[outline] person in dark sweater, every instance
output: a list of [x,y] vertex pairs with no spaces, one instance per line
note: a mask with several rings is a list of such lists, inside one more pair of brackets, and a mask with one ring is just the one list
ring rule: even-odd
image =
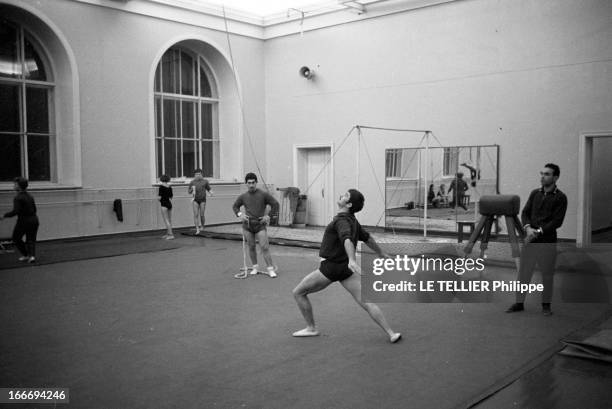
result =
[[[548,316],[552,315],[551,304],[553,288],[553,281],[557,252],[556,244],[557,240],[557,230],[563,223],[567,208],[567,196],[557,188],[556,183],[560,175],[560,169],[558,165],[549,162],[540,173],[541,177],[541,188],[533,190],[530,194],[521,215],[526,235],[519,268],[518,281],[526,284],[530,283],[536,264],[542,273],[542,279],[544,287],[542,295],[542,310],[544,315]],[[505,311],[509,313],[524,311],[525,293],[517,293],[515,303]]]
[[[270,224],[270,214],[274,215],[278,213],[279,207],[279,203],[272,195],[257,188],[257,177],[254,173],[248,172],[245,177],[245,181],[248,190],[237,198],[232,208],[234,213],[242,222],[243,235],[246,239],[249,249],[249,255],[253,265],[249,270],[250,274],[258,274],[258,268],[256,244],[258,240],[260,245],[267,268],[264,273],[273,278],[277,277],[277,271],[273,263],[269,247],[269,243],[266,226]],[[240,209],[244,206],[244,210]]]
[[171,240],[175,238],[173,234],[172,225],[172,204],[173,192],[172,188],[169,183],[171,179],[169,176],[164,174],[160,178],[160,185],[158,190],[158,194],[160,202],[162,215],[167,231],[166,235],[161,237],[167,240]]
[[[14,189],[17,193],[14,199],[13,210],[4,214],[0,219],[17,216],[17,220],[13,232],[12,239],[22,256],[18,260],[31,263],[35,261],[35,246],[37,233],[39,226],[39,220],[36,214],[36,207],[34,199],[27,191],[28,183],[27,179],[19,177],[14,180]],[[23,238],[24,234],[27,238],[24,244]]]
[[344,195],[340,196],[338,203],[339,211],[330,224],[326,227],[320,249],[319,255],[322,260],[318,269],[307,275],[293,290],[293,295],[306,322],[307,327],[291,334],[295,337],[305,337],[318,336],[319,332],[316,328],[314,320],[312,306],[308,298],[308,294],[321,291],[337,280],[352,295],[355,300],[386,333],[391,343],[395,343],[401,338],[401,334],[393,331],[387,322],[380,308],[375,303],[365,303],[361,301],[361,271],[356,259],[355,249],[358,241],[362,241],[381,257],[390,257],[383,252],[374,239],[359,223],[353,214],[363,209],[364,197],[360,192],[354,189],[349,189]]

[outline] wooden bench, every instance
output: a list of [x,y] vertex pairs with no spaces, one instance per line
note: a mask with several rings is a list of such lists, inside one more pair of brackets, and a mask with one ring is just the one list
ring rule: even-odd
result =
[[458,242],[460,243],[463,241],[465,230],[464,232],[464,227],[469,227],[470,229],[470,233],[469,231],[470,237],[473,232],[474,232],[475,226],[475,222],[471,221],[457,221]]

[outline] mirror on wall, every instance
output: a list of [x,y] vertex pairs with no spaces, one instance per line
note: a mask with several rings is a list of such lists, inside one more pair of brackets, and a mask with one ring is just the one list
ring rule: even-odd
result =
[[396,230],[439,232],[456,232],[458,221],[475,221],[479,219],[478,204],[480,196],[498,194],[498,167],[499,145],[475,145],[473,146],[453,146],[447,147],[386,149],[385,154],[385,228]]

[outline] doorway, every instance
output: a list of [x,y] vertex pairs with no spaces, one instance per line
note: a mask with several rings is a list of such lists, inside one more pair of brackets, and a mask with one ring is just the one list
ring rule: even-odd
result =
[[578,200],[577,246],[582,247],[590,246],[594,241],[611,241],[604,238],[612,236],[612,216],[609,210],[612,206],[612,189],[609,185],[609,176],[612,172],[612,166],[609,160],[612,155],[612,132],[593,132],[580,134],[579,157]]
[[331,219],[334,200],[332,144],[326,145],[294,145],[294,185],[300,189],[301,194],[306,194],[308,203],[307,224],[315,226],[323,226],[328,224]]

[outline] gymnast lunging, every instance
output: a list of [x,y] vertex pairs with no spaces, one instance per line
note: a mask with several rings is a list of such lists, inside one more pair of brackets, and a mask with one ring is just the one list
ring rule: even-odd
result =
[[361,301],[361,291],[360,268],[356,260],[355,248],[358,240],[362,241],[381,257],[389,257],[381,249],[372,237],[361,226],[354,215],[362,209],[364,204],[364,197],[358,190],[350,189],[340,197],[337,203],[339,210],[337,214],[325,230],[319,254],[322,259],[319,268],[306,276],[292,292],[308,327],[291,334],[295,337],[308,337],[320,335],[315,325],[312,306],[308,298],[308,294],[323,290],[335,281],[339,281],[342,286],[352,295],[355,300],[386,333],[391,343],[395,343],[401,338],[401,334],[393,331],[387,322],[380,308],[375,303],[365,303]]

